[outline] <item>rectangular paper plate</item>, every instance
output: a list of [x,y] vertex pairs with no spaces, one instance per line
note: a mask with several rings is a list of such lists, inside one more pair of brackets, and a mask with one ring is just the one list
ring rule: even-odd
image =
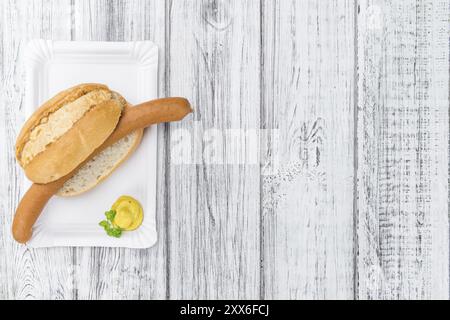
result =
[[[142,142],[133,155],[108,178],[91,191],[75,197],[52,197],[34,227],[32,239],[26,244],[32,247],[77,246],[125,247],[134,248],[146,248],[152,246],[157,240],[155,212],[156,208],[156,195],[157,127],[153,126],[145,130]],[[131,42],[76,42],[33,40],[26,47],[25,64],[27,77],[26,90],[25,113],[26,119],[45,101],[60,91],[81,83],[91,82],[107,84],[109,88],[122,94],[132,105],[157,98],[158,49],[151,41]],[[140,201],[144,210],[144,220],[141,227],[132,232],[125,232],[120,239],[107,236],[105,232],[98,224],[104,217],[104,212],[108,210],[115,200],[122,195],[131,195]],[[22,192],[26,191],[31,183],[24,178]]]

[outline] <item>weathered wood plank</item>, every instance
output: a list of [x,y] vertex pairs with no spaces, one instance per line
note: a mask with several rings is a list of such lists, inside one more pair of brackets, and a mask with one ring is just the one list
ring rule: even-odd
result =
[[262,127],[272,130],[274,138],[262,142],[268,146],[264,156],[265,162],[271,165],[271,170],[263,176],[262,196],[264,253],[263,258],[263,296],[268,299],[348,299],[353,297],[353,215],[354,91],[354,2],[338,0],[330,1],[281,1],[264,1],[263,14],[264,115]]
[[9,299],[69,299],[73,297],[72,292],[66,285],[66,280],[69,274],[72,257],[72,253],[70,249],[57,248],[36,250],[29,249],[14,242],[10,232],[13,214],[19,200],[20,184],[22,173],[15,161],[14,152],[14,145],[16,136],[24,119],[21,111],[24,93],[24,73],[22,61],[23,50],[28,40],[32,38],[42,38],[65,39],[70,36],[70,1],[7,1],[3,1],[2,30],[2,69],[1,80],[2,84],[0,110],[2,124],[0,126],[0,143],[2,150],[0,176],[2,180],[0,216],[1,231],[0,235],[1,245],[0,251],[1,297]]
[[[0,298],[6,299],[10,296],[11,284],[8,280],[8,276],[10,275],[10,265],[7,261],[9,257],[7,255],[9,252],[6,242],[7,232],[8,232],[7,225],[9,214],[7,213],[10,209],[10,205],[8,204],[8,200],[11,194],[10,191],[11,184],[9,180],[10,176],[8,172],[11,155],[6,152],[2,152],[0,159],[0,238],[1,242],[0,247]],[[8,126],[8,121],[6,116],[5,95],[6,76],[5,72],[6,64],[5,49],[4,42],[5,22],[7,18],[6,11],[6,1],[2,1],[0,4],[0,115],[0,144],[1,150],[8,149],[8,144],[7,133],[10,129]]]
[[4,62],[3,64],[4,50],[3,42],[4,36],[4,25],[6,17],[6,1],[2,1],[1,3],[0,1],[0,22],[1,20],[0,27],[0,74],[2,82],[0,82],[0,88],[3,88],[3,78]]
[[[194,298],[351,298],[355,295],[362,299],[449,298],[448,162],[449,121],[448,4],[444,1],[420,0],[395,1],[359,0],[358,26],[354,26],[354,0],[304,1],[170,1],[0,0],[0,144],[3,152],[0,158],[0,298],[112,299]],[[13,212],[18,202],[21,172],[14,159],[13,147],[23,116],[21,112],[24,90],[24,71],[21,63],[24,46],[29,38],[89,40],[154,40],[160,47],[160,95],[183,95],[191,99],[196,110],[190,121],[159,127],[158,178],[158,244],[150,250],[101,249],[28,249],[13,242],[10,233]],[[209,160],[233,153],[234,143],[215,144],[227,128],[257,128],[273,129],[271,140],[261,136],[264,163],[281,165],[275,168],[264,166],[261,177],[259,166],[207,164]],[[177,165],[178,129],[214,129],[207,140],[192,136],[194,164]],[[354,63],[354,38],[357,34],[359,80],[355,102]],[[357,103],[357,158],[353,157],[354,150],[354,103]],[[358,180],[355,225],[352,206],[353,181]],[[354,178],[352,163],[359,170]],[[354,293],[353,276],[357,281]]]
[[[123,249],[110,248],[76,249],[75,262],[76,272],[75,281],[79,299],[164,299],[166,295],[166,249],[165,245],[166,203],[165,174],[160,174],[165,172],[165,126],[159,126],[158,157],[157,205],[157,217],[158,243],[152,248],[145,250]],[[76,1],[74,11],[74,40],[93,40],[116,41],[153,40],[160,48],[159,83],[159,96],[166,96],[165,79],[165,14],[166,8],[165,1]]]
[[[259,128],[260,76],[260,10],[259,1],[171,1],[170,12],[169,72],[170,76],[169,94],[187,97],[193,103],[194,115],[182,122],[170,125],[171,148],[178,146],[180,129],[186,129],[192,133],[192,127],[197,126],[200,136],[192,137],[192,161],[172,152],[169,167],[169,211],[168,224],[170,299],[259,298],[260,241],[259,232],[259,165],[224,164],[222,158],[232,156],[234,144],[228,141],[220,141],[226,134],[225,129],[238,129]],[[243,139],[237,139],[245,147],[252,147]],[[201,134],[212,128],[217,130],[208,132],[204,141]],[[192,164],[179,164],[183,161]]]
[[359,242],[358,275],[359,279],[358,296],[362,299],[447,299],[449,295],[448,166],[449,113],[448,96],[449,84],[448,25],[449,9],[447,1],[417,0],[401,1],[361,0],[358,18],[358,64],[360,73],[358,87],[358,205],[359,213],[358,234]]

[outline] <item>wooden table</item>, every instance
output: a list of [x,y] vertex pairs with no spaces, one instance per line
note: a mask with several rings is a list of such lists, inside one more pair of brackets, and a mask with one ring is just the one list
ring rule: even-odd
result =
[[[0,73],[1,79],[0,122],[0,298],[89,299],[181,299],[213,298],[360,299],[449,298],[449,0],[369,0],[263,1],[178,0],[166,1],[0,0]],[[159,96],[187,96],[195,107],[195,114],[181,123],[159,126],[157,221],[160,241],[153,248],[145,250],[101,248],[56,248],[31,250],[12,241],[10,231],[13,213],[18,203],[20,169],[14,160],[14,142],[23,120],[24,72],[21,53],[30,38],[62,40],[152,40],[160,47]],[[212,137],[232,135],[234,128],[257,133],[258,139],[237,139],[252,152],[233,165],[221,156],[234,155],[235,142],[225,139],[211,151]],[[180,130],[196,128],[200,134],[192,138],[192,163],[180,164],[174,156]]]

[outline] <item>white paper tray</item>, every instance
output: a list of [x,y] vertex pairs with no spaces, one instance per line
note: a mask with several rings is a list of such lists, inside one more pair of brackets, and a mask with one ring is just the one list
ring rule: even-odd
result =
[[[67,198],[53,197],[49,202],[34,227],[32,239],[26,244],[32,247],[75,246],[89,246],[147,248],[156,243],[157,237],[155,216],[156,204],[157,127],[153,126],[146,130],[141,144],[135,153],[112,174],[109,178],[92,190],[79,196]],[[27,79],[26,88],[25,115],[27,119],[36,108],[59,91],[80,83],[91,82],[107,84],[112,90],[120,92],[130,103],[134,104],[157,98],[158,49],[151,41],[133,42],[72,42],[33,40],[26,47],[25,64]],[[131,195],[140,201],[144,210],[144,221],[140,228],[132,232],[125,232],[121,238],[110,238],[98,224],[104,217],[104,212],[108,210],[115,200],[122,195]],[[24,177],[22,192],[26,191],[31,184]]]

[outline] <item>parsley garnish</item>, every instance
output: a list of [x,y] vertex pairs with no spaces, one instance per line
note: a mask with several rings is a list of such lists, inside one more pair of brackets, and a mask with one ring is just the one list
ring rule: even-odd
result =
[[105,212],[106,220],[102,220],[99,224],[102,228],[103,227],[106,232],[108,236],[119,238],[122,234],[122,229],[118,227],[114,227],[113,222],[116,212],[115,210],[110,210]]

